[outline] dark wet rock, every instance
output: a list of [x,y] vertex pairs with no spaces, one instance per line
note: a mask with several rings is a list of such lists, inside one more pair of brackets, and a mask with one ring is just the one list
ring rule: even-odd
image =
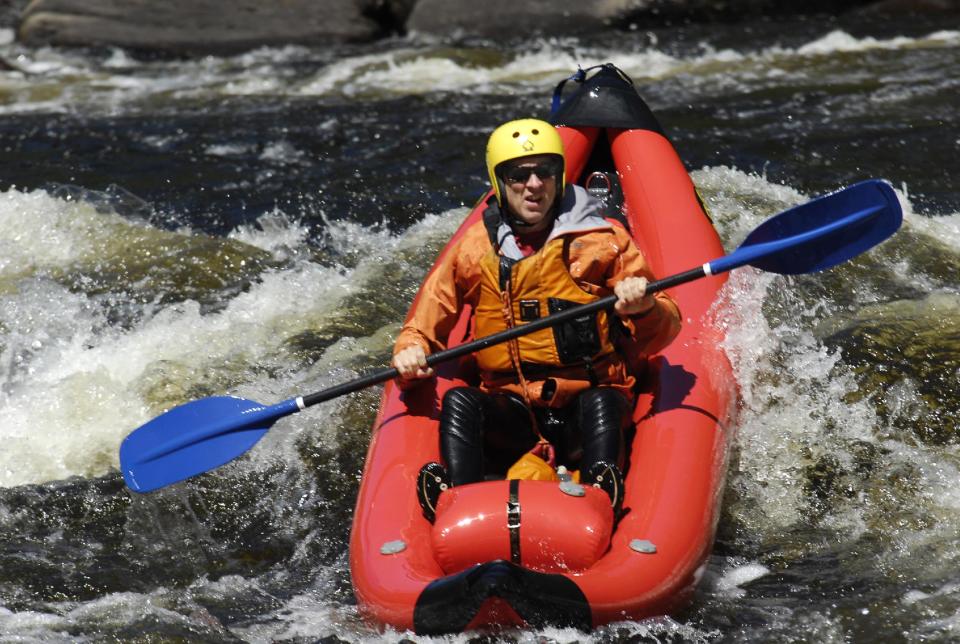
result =
[[481,3],[474,0],[289,0],[279,3],[256,0],[169,0],[163,3],[146,0],[33,0],[23,8],[27,0],[0,0],[0,26],[19,24],[18,37],[24,44],[101,45],[184,54],[229,53],[262,46],[367,42],[386,36],[411,32],[440,37],[478,36],[510,41],[532,35],[566,35],[691,22],[735,21],[819,14],[839,15],[851,11],[874,11],[881,15],[960,11],[960,0],[812,0],[802,3],[785,3],[774,0],[607,0],[598,3],[579,0],[490,0]]
[[960,10],[960,0],[811,0],[801,3],[785,3],[779,0],[608,0],[604,2],[583,2],[579,0],[530,0],[521,3],[513,0],[490,0],[480,3],[473,0],[418,0],[406,24],[408,31],[444,36],[457,35],[472,35],[500,39],[526,38],[529,34],[564,35],[605,30],[628,29],[686,23],[734,22],[759,18],[779,18],[812,15],[841,15],[849,11],[869,10],[876,5],[879,13],[890,14]]
[[15,28],[19,22],[21,13],[30,0],[0,0],[0,28]]
[[907,13],[915,14],[920,13],[947,13],[960,12],[960,1],[956,0],[880,0],[880,1],[868,3],[861,12],[887,16],[901,15]]
[[282,3],[265,2],[261,0],[238,0],[228,3],[218,0],[185,0],[162,2],[119,0],[33,0],[24,10],[18,36],[21,41],[30,44],[49,43],[61,45],[114,45],[137,49],[148,49],[190,53],[238,51],[264,45],[301,44],[373,40],[383,30],[376,18],[387,4],[357,0],[288,0]]

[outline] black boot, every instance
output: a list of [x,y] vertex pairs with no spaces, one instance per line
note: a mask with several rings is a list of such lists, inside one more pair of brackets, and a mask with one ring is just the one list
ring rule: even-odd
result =
[[455,387],[445,394],[442,403],[439,427],[440,435],[440,454],[449,469],[450,478],[449,482],[457,486],[484,480],[485,446],[484,427],[486,418],[487,398],[486,394],[472,387]]
[[425,518],[433,524],[436,516],[436,508],[439,497],[442,492],[450,487],[450,480],[446,469],[437,462],[429,462],[420,469],[417,479],[417,497]]

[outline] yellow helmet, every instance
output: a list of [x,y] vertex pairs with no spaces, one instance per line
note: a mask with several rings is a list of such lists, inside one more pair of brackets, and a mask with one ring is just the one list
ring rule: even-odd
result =
[[565,183],[565,168],[563,143],[555,127],[544,120],[528,118],[508,122],[495,129],[488,141],[486,151],[486,162],[490,180],[495,192],[498,203],[503,206],[503,180],[498,174],[499,166],[505,162],[528,156],[550,154],[559,156],[561,161],[561,169],[559,174],[558,197],[562,197]]

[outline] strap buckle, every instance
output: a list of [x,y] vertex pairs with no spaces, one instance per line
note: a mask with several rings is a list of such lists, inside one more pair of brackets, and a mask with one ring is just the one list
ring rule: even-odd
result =
[[520,528],[521,522],[521,510],[519,501],[511,500],[507,502],[507,527],[511,530],[516,530]]

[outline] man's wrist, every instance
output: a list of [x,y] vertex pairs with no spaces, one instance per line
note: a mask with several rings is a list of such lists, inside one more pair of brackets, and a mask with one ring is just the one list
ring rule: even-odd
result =
[[630,315],[630,317],[635,318],[639,318],[644,317],[652,312],[656,307],[656,300],[652,299],[650,306],[643,310],[636,313]]

